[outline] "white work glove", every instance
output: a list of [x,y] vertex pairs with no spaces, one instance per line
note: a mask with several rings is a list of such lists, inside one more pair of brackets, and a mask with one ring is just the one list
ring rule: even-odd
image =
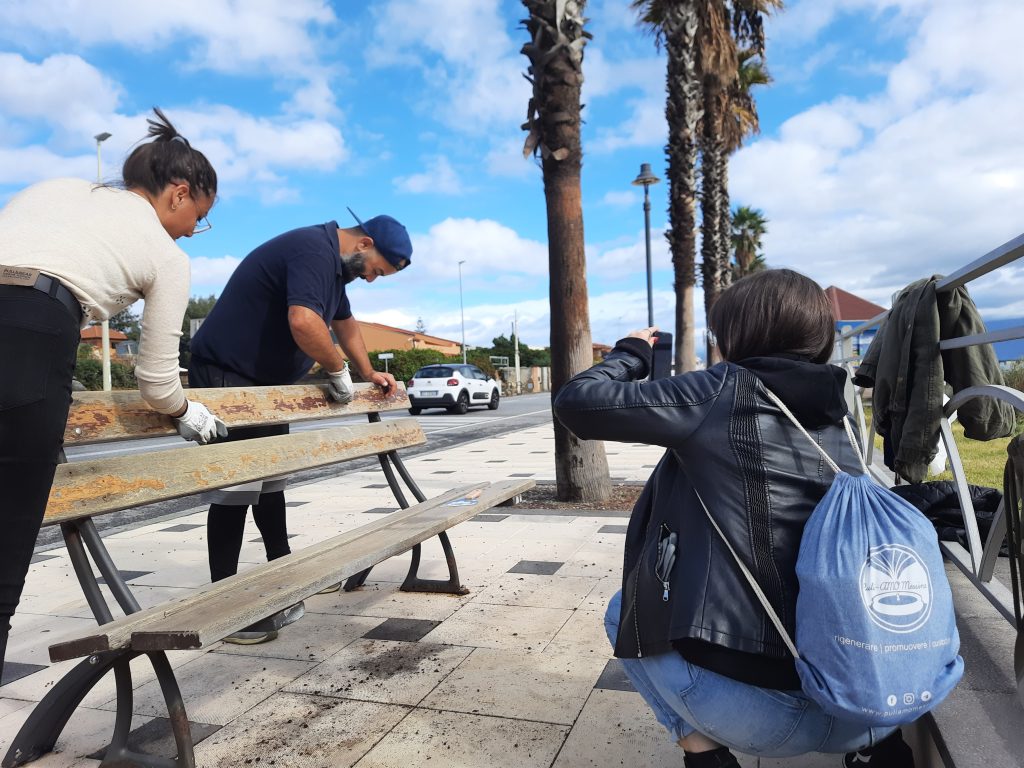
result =
[[197,402],[187,401],[187,408],[183,415],[175,418],[177,431],[184,439],[194,441],[200,444],[207,444],[217,437],[226,437],[228,433],[226,425],[203,405]]
[[352,400],[354,392],[354,388],[347,361],[346,362],[344,368],[337,372],[328,372],[328,385],[327,392],[330,399],[336,402],[344,404]]

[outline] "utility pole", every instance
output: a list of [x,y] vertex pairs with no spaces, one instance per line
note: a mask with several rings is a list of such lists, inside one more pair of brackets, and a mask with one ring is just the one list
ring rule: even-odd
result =
[[[101,339],[102,383],[103,391],[111,391],[112,387],[111,374],[109,320],[103,319],[101,323]],[[109,132],[103,132],[93,136],[96,142],[97,160],[97,183],[102,184],[101,144],[112,136]]]
[[467,361],[467,353],[465,337],[464,309],[463,302],[462,277],[462,265],[466,260],[462,260],[458,261],[459,279],[460,312],[462,333],[462,361],[465,365]]
[[521,394],[520,359],[517,314],[517,310],[514,311],[513,330],[514,362],[516,382],[515,387],[516,395]]

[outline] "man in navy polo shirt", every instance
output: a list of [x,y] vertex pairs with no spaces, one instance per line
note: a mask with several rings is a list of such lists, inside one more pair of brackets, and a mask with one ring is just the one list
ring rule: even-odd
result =
[[[251,252],[237,267],[211,312],[191,340],[190,387],[214,387],[293,384],[306,374],[316,361],[328,375],[328,395],[336,401],[348,402],[353,395],[348,363],[335,346],[330,330],[361,377],[389,393],[396,389],[394,376],[373,369],[346,293],[347,284],[360,278],[370,282],[405,268],[411,262],[412,246],[406,228],[390,216],[377,216],[363,222],[349,209],[359,226],[339,228],[336,222],[296,229],[273,238]],[[208,516],[208,550],[212,581],[236,574],[247,510],[251,504],[269,561],[289,553],[284,494],[285,478],[242,485],[216,492]],[[287,433],[287,426],[230,429],[228,441]],[[231,642],[250,644],[273,639],[277,633],[251,629],[227,638]],[[289,623],[303,615],[301,602],[285,621]]]

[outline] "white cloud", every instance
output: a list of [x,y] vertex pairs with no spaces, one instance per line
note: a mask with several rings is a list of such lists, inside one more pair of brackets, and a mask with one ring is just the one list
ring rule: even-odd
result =
[[[286,172],[293,170],[328,172],[334,170],[349,157],[350,151],[339,129],[327,120],[289,116],[255,116],[224,105],[210,105],[200,111],[171,105],[164,110],[177,129],[208,157],[218,173],[220,192],[224,196],[257,195],[267,204],[295,200],[298,193],[287,184]],[[146,120],[152,113],[126,115],[111,111],[76,115],[69,109],[55,110],[52,115],[43,115],[43,108],[51,98],[58,99],[64,90],[51,83],[52,94],[41,86],[42,99],[33,105],[22,102],[20,115],[45,117],[55,135],[53,141],[59,147],[66,147],[70,154],[65,158],[50,148],[36,145],[4,147],[5,137],[0,137],[0,152],[6,157],[0,175],[0,183],[23,185],[51,176],[77,176],[95,178],[96,169],[94,133],[106,130],[114,135],[102,145],[103,179],[117,179],[123,161],[135,144],[146,136]],[[0,109],[5,98],[12,98],[14,92],[0,84]]]
[[36,145],[17,149],[0,147],[0,185],[24,186],[45,179],[59,177],[77,177],[95,180],[96,163],[95,154],[69,156],[59,155],[44,147]]
[[664,99],[665,85],[665,60],[663,55],[655,55],[652,39],[651,55],[639,57],[618,57],[611,59],[607,58],[599,40],[589,43],[585,49],[584,66],[584,81],[582,99],[585,104],[596,99],[616,94],[624,90],[637,90],[649,95],[657,95]]
[[0,111],[10,118],[53,120],[58,115],[61,122],[87,124],[98,116],[111,112],[118,106],[122,93],[120,86],[79,56],[66,54],[53,55],[36,64],[18,54],[0,52]]
[[421,268],[430,276],[456,281],[458,273],[458,261],[463,260],[463,277],[468,278],[478,275],[490,277],[494,274],[547,275],[548,253],[547,244],[523,238],[514,230],[493,220],[459,219],[449,218],[431,227],[426,235],[413,235],[414,259],[418,274]]
[[629,115],[620,125],[613,128],[598,129],[594,139],[586,143],[585,148],[590,151],[598,153],[607,153],[632,147],[655,147],[664,145],[668,134],[667,124],[665,116],[665,95],[661,94],[625,100]]
[[[786,121],[775,136],[763,138],[737,153],[731,168],[732,200],[763,209],[771,222],[765,240],[767,261],[776,266],[789,265],[886,305],[891,291],[923,275],[954,270],[1020,232],[1019,199],[1024,189],[1024,138],[1018,128],[1024,85],[1016,76],[1015,30],[1024,24],[1024,6],[1014,0],[981,0],[975,3],[901,3],[897,11],[921,14],[903,60],[893,67],[884,90],[860,99],[842,98],[818,105]],[[897,3],[861,3],[877,9]]]
[[[173,4],[143,3],[132,0],[107,0],[91,3],[69,3],[64,0],[10,0],[0,5],[0,39],[29,48],[42,42],[69,42],[85,47],[114,44],[133,49],[156,50],[173,47],[177,55],[194,66],[223,72],[251,74],[254,67],[278,73],[296,74],[305,72],[315,64],[318,35],[338,22],[330,4],[322,0],[290,0],[286,4],[267,0],[253,0],[243,3],[232,0],[182,0]],[[167,66],[175,66],[181,63],[170,59]]]
[[219,257],[212,257],[200,256],[191,258],[191,295],[219,295],[233,272],[241,262],[240,258],[234,256],[226,255]]
[[[619,279],[624,275],[644,274],[646,270],[646,245],[643,231],[639,231],[631,242],[627,244],[595,249],[593,253],[588,252],[588,273],[595,277]],[[652,271],[660,271],[671,270],[671,260],[667,242],[662,229],[651,229],[651,253]]]
[[432,194],[455,195],[462,194],[465,190],[459,176],[446,156],[437,156],[429,160],[425,171],[407,176],[396,178],[394,184],[399,191],[414,194]]
[[630,190],[609,190],[602,198],[601,202],[605,205],[622,208],[633,207],[639,205],[641,198],[639,194]]
[[515,178],[528,178],[532,175],[540,176],[540,171],[535,160],[531,157],[523,157],[523,148],[526,135],[524,131],[521,137],[513,138],[494,144],[488,152],[484,159],[484,166],[490,175],[495,176]]
[[366,62],[371,67],[418,67],[427,86],[420,108],[459,133],[483,134],[493,127],[506,125],[514,121],[522,122],[529,96],[529,86],[521,76],[529,62],[517,53],[525,39],[514,41],[507,32],[499,0],[387,0],[373,5],[374,27],[371,41],[366,50]]

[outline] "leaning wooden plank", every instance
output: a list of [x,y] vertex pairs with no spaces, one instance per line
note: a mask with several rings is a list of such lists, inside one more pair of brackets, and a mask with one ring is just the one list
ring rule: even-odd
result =
[[286,608],[329,585],[343,580],[389,558],[403,553],[420,543],[531,487],[532,481],[515,480],[498,483],[440,503],[425,502],[417,514],[397,516],[387,525],[324,553],[320,557],[299,563],[292,569],[268,571],[262,579],[249,585],[246,590],[232,594],[225,593],[191,604],[188,610],[161,619],[132,633],[132,650],[181,649],[207,647],[229,634]]
[[293,434],[197,447],[185,447],[155,452],[58,465],[44,520],[46,526],[73,519],[115,511],[192,494],[421,444],[426,440],[421,428],[413,418],[370,424],[336,427]]
[[[192,600],[209,599],[210,595],[225,593],[234,595],[265,578],[267,573],[284,573],[292,571],[298,564],[314,559],[347,543],[355,541],[368,533],[380,530],[392,524],[393,519],[419,514],[422,506],[418,504],[396,512],[269,562],[209,585],[197,592],[177,600],[172,600],[147,610],[134,613],[99,627],[93,635],[51,647],[51,656],[58,648],[62,660],[101,651],[127,647],[132,632],[157,618],[173,616],[189,608]],[[469,496],[486,487],[488,483],[479,483],[474,485],[457,487],[428,502],[438,504]]]
[[[230,427],[290,423],[331,417],[407,409],[410,403],[403,384],[399,383],[398,391],[387,397],[373,384],[356,384],[353,400],[344,405],[328,400],[322,387],[311,385],[200,389],[185,390],[187,397],[203,403]],[[65,434],[65,445],[78,445],[145,437],[155,437],[177,434],[171,418],[150,409],[135,389],[115,392],[79,392],[74,395]]]
[[224,636],[287,607],[329,585],[345,579],[436,534],[534,486],[532,479],[460,487],[434,498],[217,583],[192,596],[140,612],[99,627],[94,634],[51,646],[51,659],[56,662],[107,650],[159,645],[168,649],[193,648],[219,641]]

